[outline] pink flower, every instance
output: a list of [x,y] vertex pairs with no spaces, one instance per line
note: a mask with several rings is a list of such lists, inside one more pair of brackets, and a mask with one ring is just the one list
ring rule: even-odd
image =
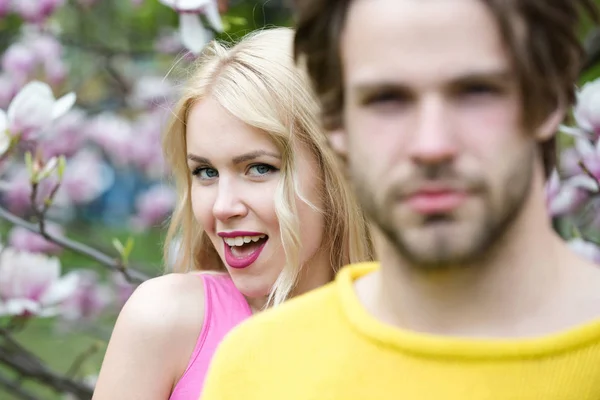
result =
[[71,203],[78,204],[84,204],[94,200],[103,193],[113,184],[114,178],[114,173],[102,159],[101,155],[96,151],[89,149],[83,149],[67,162],[67,166],[65,170],[62,183],[59,191],[66,196]]
[[[33,139],[50,126],[53,121],[68,112],[75,103],[76,97],[74,93],[69,93],[59,99],[55,99],[51,89],[47,84],[37,81],[33,81],[24,86],[11,102],[6,113],[8,128],[11,135],[21,135],[23,140],[28,140]],[[5,113],[0,110],[0,115]]]
[[595,244],[584,240],[580,238],[575,238],[568,242],[569,247],[575,252],[586,259],[595,263],[600,263],[600,248]]
[[10,9],[11,1],[13,0],[0,0],[0,18],[1,18],[7,15]]
[[26,33],[24,42],[35,53],[36,57],[40,62],[45,63],[60,60],[63,54],[63,48],[60,42],[53,36],[48,34],[44,34],[34,30]]
[[163,222],[172,211],[175,205],[176,199],[176,195],[172,188],[160,184],[156,184],[148,189],[137,197],[136,202],[137,213],[132,220],[133,226],[139,229],[144,229],[152,227]]
[[109,306],[112,301],[112,292],[109,287],[100,283],[99,276],[95,271],[89,270],[79,270],[72,272],[79,278],[79,284],[73,295],[68,298],[61,306],[61,316],[67,320],[93,319],[97,317]]
[[155,51],[166,54],[174,54],[178,53],[184,49],[179,32],[163,29],[159,33],[154,45]]
[[44,68],[47,80],[54,85],[58,85],[63,84],[67,76],[69,69],[68,67],[62,60],[58,59],[58,60],[49,61],[44,63]]
[[41,139],[39,145],[45,160],[55,156],[63,155],[67,157],[71,157],[80,150],[86,138],[82,131],[84,131],[87,122],[85,113],[78,109],[71,109],[68,113],[56,120],[54,124],[48,129],[48,134]]
[[557,172],[554,170],[546,186],[546,200],[548,209],[551,216],[554,217],[571,213],[581,206],[589,198],[589,193],[597,191],[597,184],[593,179],[585,175],[578,175],[568,179],[561,183]]
[[182,42],[186,48],[194,54],[198,54],[213,37],[212,32],[204,27],[201,22],[198,14],[203,13],[207,18],[209,24],[216,32],[223,32],[223,27],[216,0],[158,0],[163,4],[172,8],[179,13],[179,27]]
[[166,167],[161,147],[161,134],[165,127],[166,117],[162,112],[155,112],[144,115],[136,121],[133,127],[138,136],[135,145],[131,147],[130,157],[132,164],[141,170],[151,179],[158,179],[165,176],[165,169]]
[[574,111],[574,117],[578,126],[586,132],[593,135],[594,139],[600,137],[600,79],[589,82],[587,82],[577,94],[577,102]]
[[139,79],[136,82],[131,95],[130,102],[135,106],[145,109],[152,109],[158,107],[163,106],[172,102],[175,91],[171,83],[166,78],[155,76],[144,76]]
[[49,16],[53,14],[56,9],[64,4],[65,0],[19,0],[13,2],[14,11],[19,14],[22,18],[28,22],[38,24],[44,22]]
[[23,80],[18,77],[10,75],[6,73],[0,73],[0,109],[6,109],[9,105],[11,101],[23,86],[24,84]]
[[579,166],[579,162],[581,159],[581,157],[577,150],[573,147],[569,147],[561,151],[560,156],[560,167],[561,175],[565,177],[571,177],[582,173],[581,167]]
[[600,178],[600,140],[593,143],[588,139],[576,137],[575,140],[575,148],[580,157],[580,159],[588,170],[594,175],[597,179]]
[[5,52],[2,58],[2,66],[4,71],[14,76],[18,76],[22,78],[30,76],[33,72],[37,65],[37,61],[35,52],[27,46],[18,42],[11,45]]
[[24,316],[30,316],[34,315],[42,317],[54,316],[59,314],[61,304],[69,298],[75,291],[78,285],[79,281],[76,275],[70,274],[61,277],[61,266],[58,258],[43,255],[17,251],[11,248],[4,248],[0,255],[0,315]]
[[99,115],[92,119],[88,125],[87,130],[88,137],[105,151],[115,164],[119,166],[124,166],[128,164],[130,159],[131,149],[134,144],[134,136],[130,122],[126,119],[118,115],[106,112]]
[[[35,253],[57,254],[63,251],[61,247],[47,240],[39,234],[19,226],[15,226],[9,233],[8,238],[8,243],[13,249]],[[56,235],[63,235],[63,228],[56,223],[46,222],[46,230],[50,233]]]
[[111,279],[115,287],[116,291],[116,295],[117,305],[118,309],[121,309],[134,291],[136,287],[134,284],[128,282],[122,273],[118,273],[111,274]]
[[[1,186],[2,192],[2,198],[10,211],[18,215],[22,215],[31,210],[31,201],[30,201],[32,190],[29,173],[24,165],[13,164],[11,169],[8,173],[7,180],[3,182]],[[52,176],[41,181],[39,188],[37,200],[38,206],[48,196],[56,183],[56,179]]]

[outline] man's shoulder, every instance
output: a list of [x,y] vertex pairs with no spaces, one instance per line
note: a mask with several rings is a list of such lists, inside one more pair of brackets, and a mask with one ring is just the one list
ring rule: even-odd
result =
[[261,343],[266,343],[271,347],[280,345],[285,346],[301,337],[304,343],[313,335],[321,337],[329,332],[335,331],[334,327],[338,327],[344,321],[343,301],[344,291],[351,290],[352,281],[355,277],[363,275],[377,267],[377,263],[362,263],[345,266],[338,274],[335,280],[321,287],[286,301],[282,304],[258,314],[240,324],[228,335],[227,342],[236,342],[232,346],[238,349],[246,342],[249,346],[256,347]]
[[245,321],[236,328],[237,334],[242,336],[251,335],[256,332],[259,339],[265,340],[266,336],[273,335],[277,335],[280,330],[287,330],[294,328],[311,325],[312,321],[323,318],[323,314],[328,314],[332,312],[337,299],[336,286],[336,282],[331,282],[321,287],[286,301],[282,304],[257,314]]

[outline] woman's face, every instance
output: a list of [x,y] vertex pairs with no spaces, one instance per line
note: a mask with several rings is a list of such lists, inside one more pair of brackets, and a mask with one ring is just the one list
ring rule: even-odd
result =
[[[267,295],[282,270],[286,260],[280,236],[280,228],[275,209],[276,189],[281,179],[282,155],[267,133],[247,125],[229,113],[217,102],[210,97],[192,106],[187,123],[186,139],[189,171],[192,176],[191,199],[194,215],[209,237],[239,290],[249,298],[260,298]],[[321,274],[330,274],[331,267],[328,263],[328,255],[321,249],[324,226],[323,216],[297,197],[296,203],[301,227],[300,238],[302,244],[300,252],[300,263],[323,263]],[[296,160],[295,170],[302,196],[322,210],[321,189],[321,176],[316,161],[307,149],[302,148],[295,154]],[[311,264],[310,271],[316,270]]]

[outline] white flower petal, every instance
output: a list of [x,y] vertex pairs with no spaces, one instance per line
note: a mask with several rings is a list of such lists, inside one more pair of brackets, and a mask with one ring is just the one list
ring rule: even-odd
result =
[[178,11],[195,11],[209,4],[213,0],[159,0],[159,2]]
[[76,100],[76,96],[74,92],[70,92],[57,100],[54,104],[52,111],[52,119],[56,119],[62,116],[68,112],[72,108]]
[[58,164],[58,158],[56,157],[52,157],[44,166],[44,167],[40,173],[39,172],[37,179],[42,180],[49,176],[57,166]]
[[8,128],[8,122],[6,112],[5,114],[4,110],[0,109],[0,133],[1,133],[5,132]]
[[41,309],[40,304],[30,299],[24,298],[17,298],[8,300],[5,305],[6,312],[8,315],[12,315],[16,316],[25,314],[26,313],[30,313],[36,315],[40,313]]
[[54,97],[51,88],[45,83],[37,81],[32,81],[23,87],[10,103],[7,114],[9,121],[13,121],[17,115],[18,110],[26,103],[30,102],[30,98],[49,98],[53,99]]
[[595,153],[595,151],[594,147],[591,142],[587,139],[580,138],[576,138],[575,143],[575,147],[578,153],[584,158],[590,158],[594,157]]
[[208,22],[213,29],[218,32],[222,32],[224,30],[220,14],[219,15],[218,6],[216,1],[211,1],[204,9],[205,14]]
[[559,131],[568,135],[580,138],[588,138],[589,136],[586,132],[586,131],[580,128],[576,127],[572,127],[564,125],[560,125],[559,130]]
[[194,54],[198,54],[212,38],[212,33],[203,26],[198,15],[194,14],[184,14],[180,14],[179,22],[180,24],[179,28],[182,42],[187,49]]
[[564,186],[566,189],[567,187],[574,188],[579,188],[587,190],[593,192],[598,192],[598,183],[594,179],[587,175],[577,175],[565,181]]
[[3,110],[0,110],[0,157],[6,153],[10,146],[11,142],[11,137],[9,136],[7,124],[7,117]]
[[78,274],[74,273],[70,273],[65,275],[47,288],[40,298],[40,303],[45,307],[51,306],[59,304],[69,298],[75,292],[79,285],[80,281]]

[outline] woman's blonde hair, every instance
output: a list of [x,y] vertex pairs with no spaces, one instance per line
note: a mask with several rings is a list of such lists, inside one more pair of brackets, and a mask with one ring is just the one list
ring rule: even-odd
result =
[[[164,155],[175,179],[178,201],[170,222],[164,249],[165,260],[176,259],[174,271],[181,272],[192,270],[225,270],[224,265],[212,243],[193,216],[190,193],[191,179],[186,157],[186,121],[193,105],[209,96],[244,123],[268,133],[282,155],[282,178],[276,193],[275,205],[286,262],[280,275],[274,284],[267,304],[279,304],[287,298],[295,286],[300,268],[299,254],[301,246],[298,214],[296,210],[296,197],[308,203],[299,192],[295,168],[295,152],[299,145],[306,147],[314,157],[321,172],[323,209],[310,205],[324,215],[323,245],[330,251],[330,260],[334,271],[346,264],[372,260],[373,254],[371,239],[366,219],[345,179],[338,160],[328,145],[319,121],[319,109],[304,73],[294,65],[292,46],[294,31],[288,28],[275,28],[251,32],[236,45],[230,48],[216,41],[211,42],[200,55],[193,72],[174,111],[174,117],[163,138]],[[177,236],[181,242],[177,254],[173,257],[171,243]]]

